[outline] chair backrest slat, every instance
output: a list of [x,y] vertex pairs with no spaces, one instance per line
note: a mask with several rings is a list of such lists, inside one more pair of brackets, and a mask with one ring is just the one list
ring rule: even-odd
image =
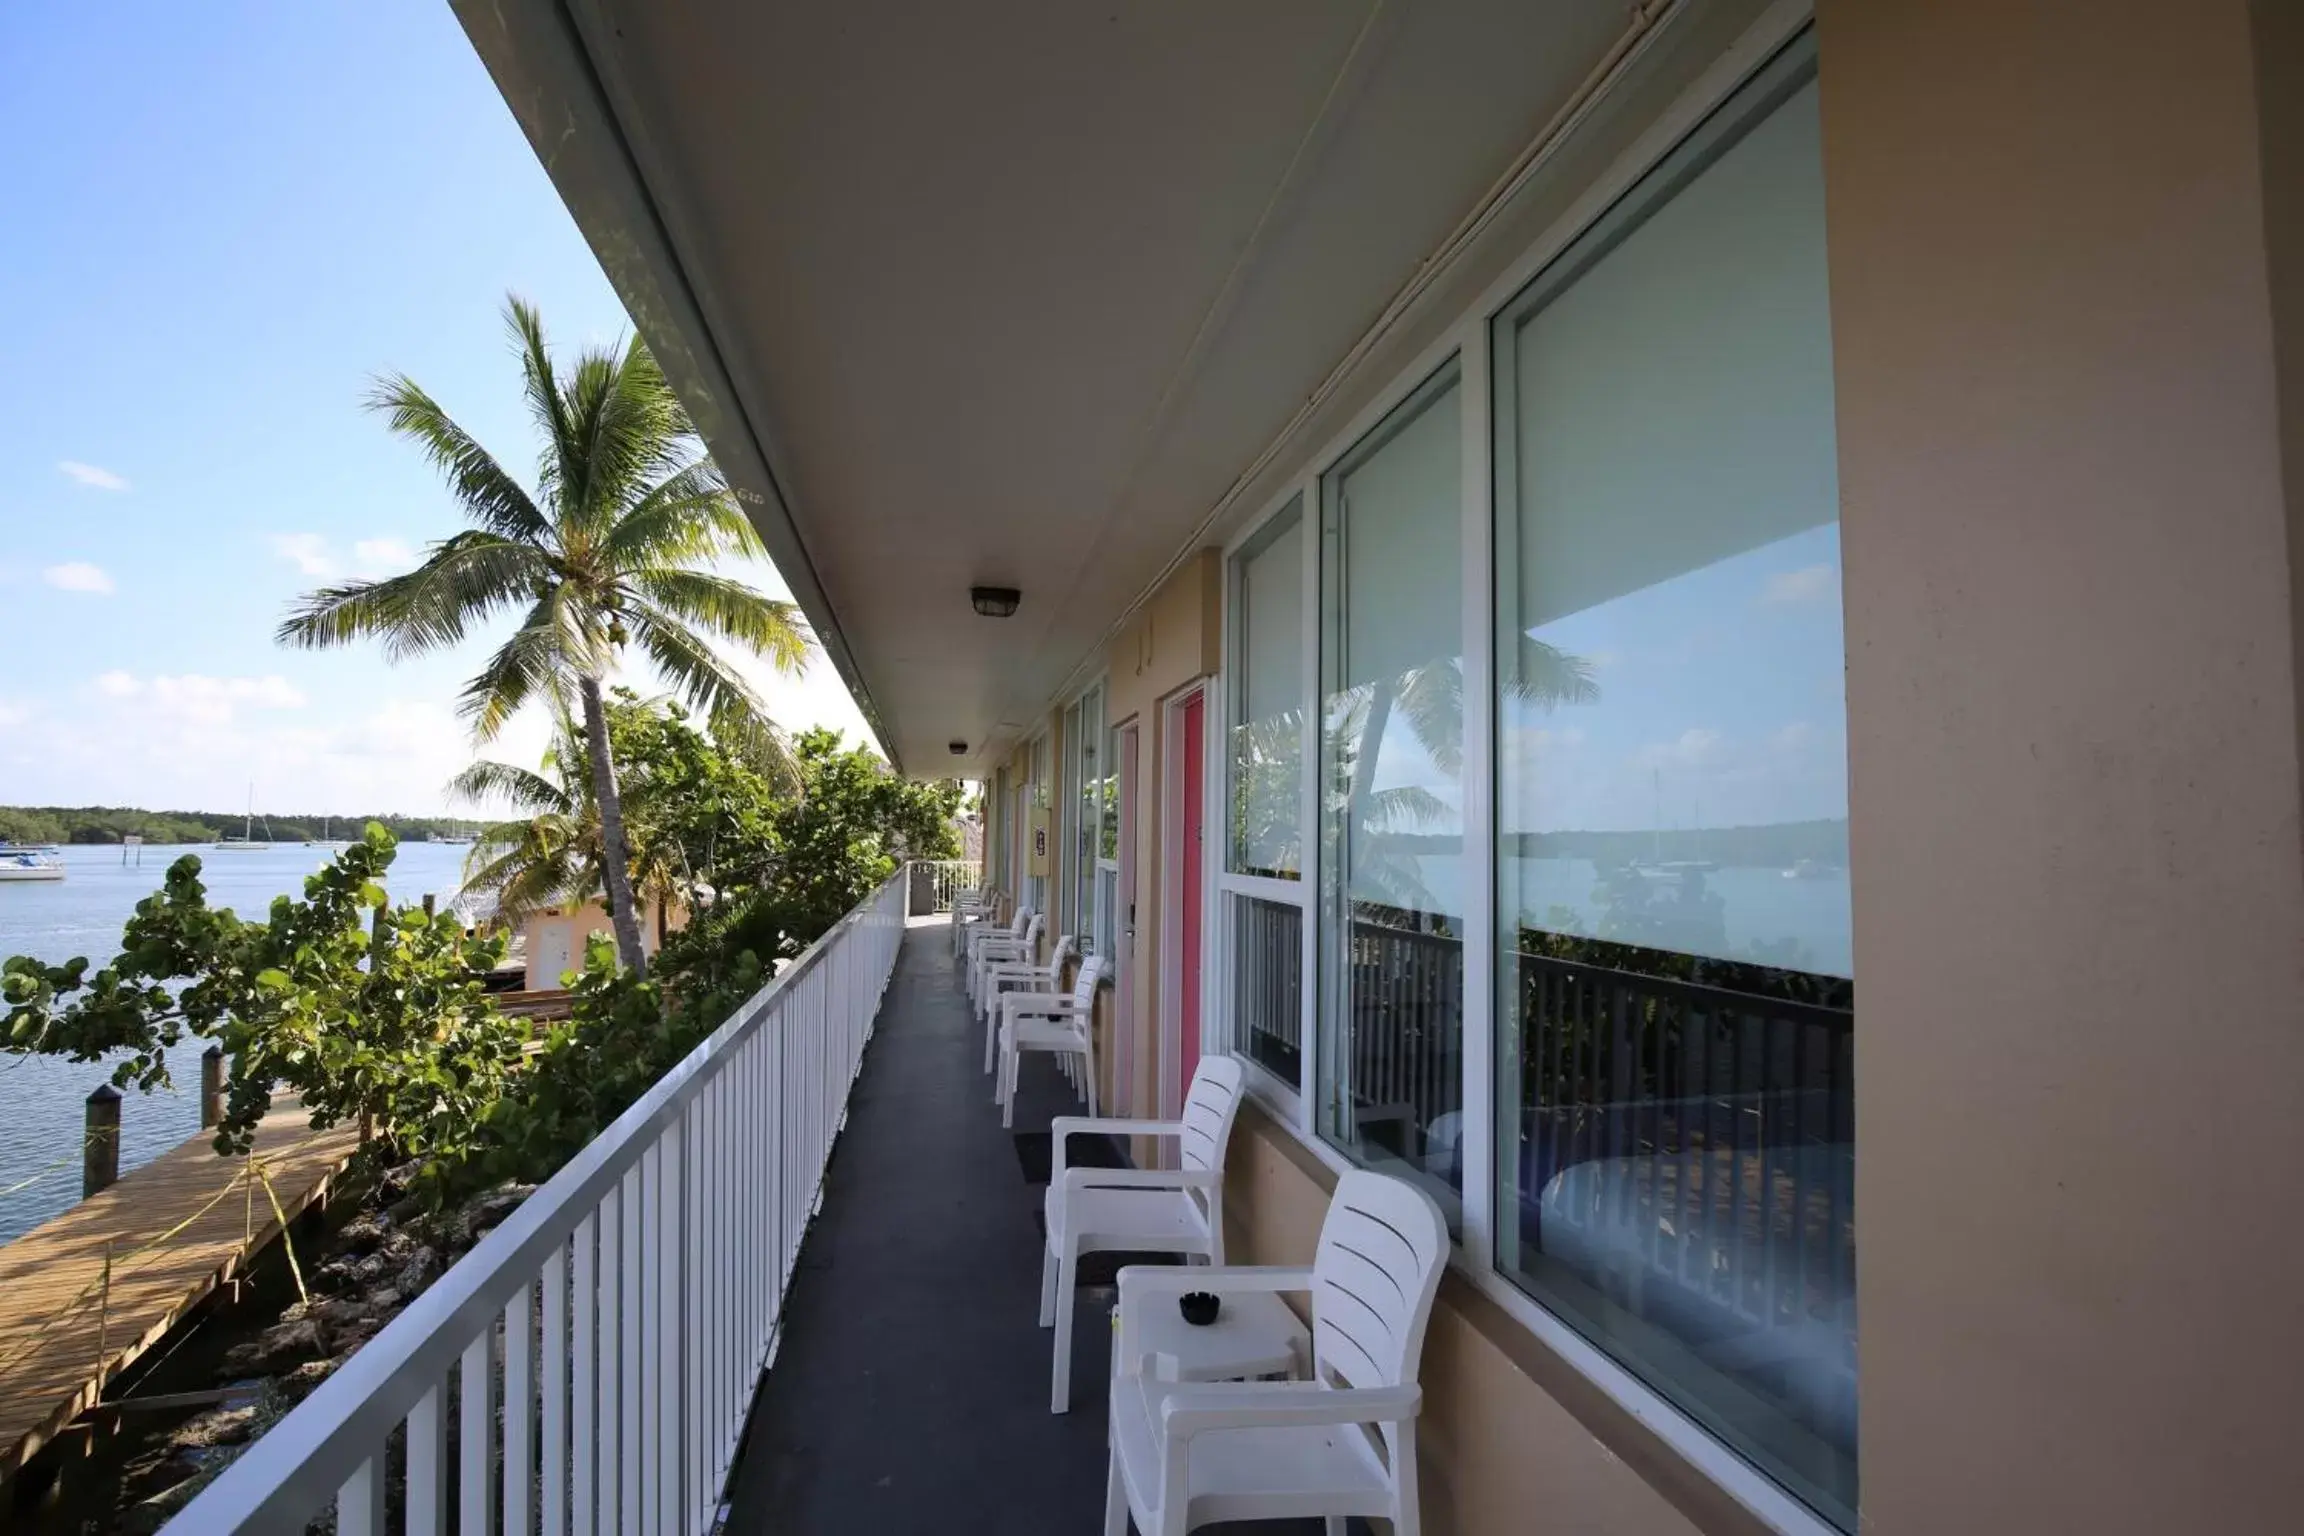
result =
[[1405,1379],[1417,1359],[1449,1244],[1445,1221],[1431,1197],[1403,1180],[1358,1169],[1341,1176],[1324,1222],[1314,1262],[1314,1356],[1321,1375],[1351,1386],[1393,1385]]
[[1083,961],[1073,987],[1072,1000],[1075,1006],[1084,1009],[1092,1006],[1097,988],[1101,981],[1106,965],[1105,956],[1093,955]]
[[1242,1071],[1238,1060],[1228,1055],[1208,1055],[1201,1057],[1188,1088],[1181,1116],[1180,1161],[1185,1170],[1221,1170],[1242,1091]]

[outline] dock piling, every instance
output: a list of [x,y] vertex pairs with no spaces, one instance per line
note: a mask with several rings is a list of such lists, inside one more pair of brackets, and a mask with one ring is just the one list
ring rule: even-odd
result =
[[119,1176],[122,1095],[109,1083],[104,1083],[88,1095],[85,1106],[83,1182],[83,1199],[92,1196],[116,1182]]

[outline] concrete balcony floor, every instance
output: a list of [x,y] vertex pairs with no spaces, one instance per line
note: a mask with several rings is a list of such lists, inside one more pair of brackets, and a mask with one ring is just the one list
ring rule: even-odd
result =
[[[1048,1413],[1051,1334],[1037,1326],[1042,1185],[1028,1183],[1011,1132],[1003,1130],[982,1065],[982,1027],[970,1014],[944,919],[912,920],[788,1302],[784,1344],[758,1398],[731,1488],[727,1530],[783,1536],[1086,1536],[1100,1530],[1105,1483],[1109,1288],[1085,1287],[1076,1306],[1071,1412]],[[1044,1132],[1053,1115],[1083,1112],[1051,1062],[1028,1060],[1015,1130]],[[1224,1527],[1265,1536],[1319,1532],[1319,1522]]]

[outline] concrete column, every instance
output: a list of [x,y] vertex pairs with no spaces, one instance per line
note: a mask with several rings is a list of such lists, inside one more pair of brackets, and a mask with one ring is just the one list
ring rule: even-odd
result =
[[1819,11],[1842,488],[1857,988],[1863,1525],[1881,1536],[2062,1530],[2108,1533],[2274,1529],[2304,1506],[2293,1383],[2304,1352],[2297,1172],[2304,1167],[2304,845],[2300,844],[2297,568],[2273,341],[2276,274],[2269,251],[2259,73],[2295,79],[2294,59],[2261,58],[2248,0],[1821,0]]

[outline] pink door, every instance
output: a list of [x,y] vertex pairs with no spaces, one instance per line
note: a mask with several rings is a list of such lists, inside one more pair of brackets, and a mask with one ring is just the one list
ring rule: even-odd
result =
[[1196,1067],[1201,1049],[1202,894],[1204,813],[1204,697],[1195,695],[1182,710],[1181,839],[1183,887],[1180,893],[1181,1021],[1177,1104]]

